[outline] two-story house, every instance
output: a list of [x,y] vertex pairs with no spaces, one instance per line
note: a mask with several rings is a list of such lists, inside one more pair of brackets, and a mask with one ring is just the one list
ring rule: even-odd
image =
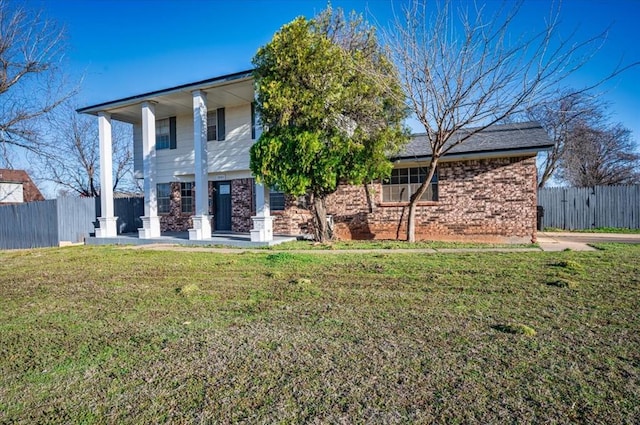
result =
[[[252,241],[270,241],[274,232],[292,235],[310,232],[311,216],[303,201],[271,190],[256,183],[249,169],[249,148],[259,138],[261,130],[254,106],[254,88],[250,70],[81,108],[78,112],[97,115],[99,124],[101,185],[103,192],[97,237],[115,237],[117,232],[113,210],[111,143],[111,119],[132,123],[135,172],[144,182],[145,210],[138,236],[145,239],[160,237],[161,231],[188,231],[190,240],[207,240],[215,232],[250,232]],[[535,240],[536,210],[536,152],[551,148],[551,142],[540,126],[533,122],[495,127],[475,136],[455,149],[440,165],[430,189],[420,203],[416,225],[418,238],[501,240]],[[394,158],[395,168],[389,179],[358,187],[343,185],[328,199],[328,211],[332,216],[337,236],[343,238],[402,238],[406,219],[406,208],[411,190],[425,179],[425,167],[431,156],[423,136],[416,135],[403,152]]]

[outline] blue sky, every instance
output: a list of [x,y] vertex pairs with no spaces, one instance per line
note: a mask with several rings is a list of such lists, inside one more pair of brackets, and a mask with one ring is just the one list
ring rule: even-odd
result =
[[[251,68],[251,58],[259,47],[267,42],[282,25],[301,15],[311,17],[326,7],[325,0],[284,0],[274,1],[240,0],[25,0],[28,6],[43,9],[45,14],[66,27],[68,46],[65,65],[73,78],[81,80],[80,107]],[[569,82],[573,86],[582,87],[600,79],[613,69],[621,59],[626,62],[640,61],[640,0],[565,0],[561,6],[562,32],[567,35],[577,29],[577,39],[583,39],[610,27],[607,42],[589,64],[574,75]],[[640,141],[640,66],[601,87],[602,96],[611,102],[612,120],[622,122],[634,131],[634,138]],[[332,6],[365,13],[369,20],[386,26],[395,11],[401,10],[403,1],[379,0],[360,1],[332,0]],[[550,1],[526,0],[517,26],[513,27],[514,35],[540,27],[549,13]],[[500,1],[487,1],[488,8],[498,7]]]

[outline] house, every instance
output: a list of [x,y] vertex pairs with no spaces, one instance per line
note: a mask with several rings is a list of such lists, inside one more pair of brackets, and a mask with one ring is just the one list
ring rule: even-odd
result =
[[22,170],[0,169],[0,204],[13,204],[26,202],[41,201],[45,199],[26,171]]
[[[145,206],[139,237],[146,239],[159,237],[162,231],[189,231],[189,239],[200,240],[211,238],[211,232],[250,232],[253,241],[269,241],[274,233],[297,235],[310,232],[311,216],[303,200],[290,197],[256,183],[249,169],[249,148],[259,138],[261,130],[255,113],[253,80],[250,70],[85,107],[77,111],[97,116],[99,125],[101,186],[104,190],[96,237],[116,237],[111,178],[111,122],[113,119],[133,124],[134,169],[137,177],[143,179]],[[423,238],[534,239],[536,222],[536,155],[538,151],[551,148],[551,143],[540,126],[532,123],[496,127],[482,133],[456,148],[441,164],[429,190],[418,207],[417,236]],[[411,188],[425,178],[423,166],[429,162],[430,151],[425,150],[424,136],[416,135],[402,154],[394,158],[395,168],[390,179],[359,187],[343,185],[329,200],[328,211],[332,216],[336,234],[342,238],[402,238],[408,197]]]

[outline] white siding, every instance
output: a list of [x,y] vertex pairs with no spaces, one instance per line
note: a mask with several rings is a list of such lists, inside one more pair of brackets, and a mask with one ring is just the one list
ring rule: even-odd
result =
[[195,168],[194,161],[193,138],[193,117],[190,113],[189,115],[180,115],[176,117],[176,149],[164,149],[156,151],[156,180],[158,183],[174,181],[173,174],[182,174],[188,171],[194,173]]
[[226,137],[224,141],[219,141],[209,142],[208,147],[208,154],[209,172],[225,172],[245,170],[249,170],[249,150],[254,141],[251,138],[251,113],[250,104],[246,104],[238,107],[228,108],[225,110],[226,118]]
[[[251,109],[249,103],[240,106],[225,108],[225,121],[226,136],[224,141],[213,141],[208,143],[208,170],[210,174],[217,173],[223,173],[231,178],[249,177],[249,150],[254,141],[251,137]],[[156,182],[161,183],[182,180],[186,180],[188,176],[194,175],[193,114],[176,116],[176,149],[164,149],[156,151]],[[142,137],[140,125],[134,125],[134,169],[138,172],[142,172]],[[214,180],[212,175],[209,180]]]
[[24,202],[23,191],[23,183],[0,182],[0,203],[20,203]]

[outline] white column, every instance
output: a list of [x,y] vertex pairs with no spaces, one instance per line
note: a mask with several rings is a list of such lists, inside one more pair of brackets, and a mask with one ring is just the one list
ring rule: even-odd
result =
[[207,117],[206,94],[200,90],[196,90],[191,94],[193,95],[194,145],[195,167],[195,205],[196,209],[194,217],[192,215],[193,228],[189,230],[189,239],[196,240],[210,239],[212,232],[209,212],[208,193],[208,160],[207,137]]
[[117,237],[117,217],[114,217],[113,189],[112,170],[112,141],[111,118],[110,114],[106,112],[99,112],[98,116],[99,132],[100,167],[101,205],[101,217],[98,218],[100,228],[96,228],[96,238]]
[[157,213],[157,193],[155,177],[156,153],[155,105],[151,102],[144,102],[142,105],[142,128],[143,150],[144,200],[145,201],[144,210],[145,215],[141,217],[143,225],[143,227],[138,229],[140,239],[148,239],[160,236],[160,222]]
[[252,216],[253,228],[250,233],[251,233],[251,242],[268,242],[273,240],[273,217],[270,216],[270,188],[264,185],[256,183],[255,185],[256,201],[256,216]]

